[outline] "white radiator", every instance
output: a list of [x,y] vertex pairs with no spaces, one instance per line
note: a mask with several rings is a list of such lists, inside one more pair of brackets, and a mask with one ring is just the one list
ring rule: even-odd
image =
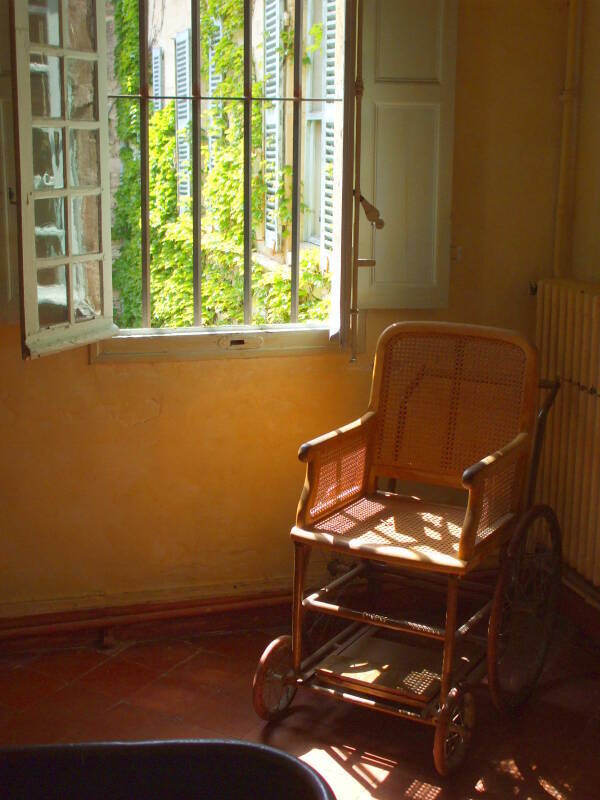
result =
[[549,503],[556,512],[563,531],[563,555],[565,563],[596,587],[600,584],[600,287],[561,279],[539,281],[537,296],[537,342],[540,352],[542,378],[561,378],[561,388],[549,416],[538,476],[537,499]]

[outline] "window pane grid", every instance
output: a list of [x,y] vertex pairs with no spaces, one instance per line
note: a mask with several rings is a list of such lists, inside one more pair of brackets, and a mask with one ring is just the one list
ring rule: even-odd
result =
[[[163,54],[166,65],[169,58],[163,42],[153,37],[151,47],[147,47],[150,0],[138,0],[139,16],[139,93],[109,91],[108,98],[117,101],[138,101],[140,110],[141,219],[142,327],[149,328],[156,323],[154,304],[154,258],[149,219],[151,215],[149,163],[151,159],[148,138],[152,115],[164,110],[166,105],[173,104],[178,119],[185,109],[185,120],[177,124],[185,134],[177,137],[177,187],[179,214],[188,212],[193,227],[192,246],[189,257],[193,271],[193,325],[209,326],[216,314],[201,307],[205,292],[202,283],[205,266],[204,253],[210,245],[210,236],[204,229],[204,205],[208,202],[204,188],[206,170],[212,168],[211,135],[205,126],[206,112],[215,104],[241,103],[243,107],[242,135],[243,171],[243,232],[242,246],[243,270],[243,325],[253,324],[253,271],[256,255],[256,233],[253,180],[256,176],[256,154],[253,150],[253,104],[264,105],[263,118],[272,104],[289,103],[290,120],[281,124],[288,128],[290,172],[277,180],[290,183],[290,232],[283,251],[283,269],[287,261],[291,301],[286,319],[293,323],[298,321],[302,247],[312,242],[312,248],[319,247],[314,234],[304,242],[303,180],[301,176],[302,128],[314,104],[332,108],[343,103],[343,97],[335,94],[338,84],[317,81],[307,97],[302,96],[306,60],[303,54],[305,32],[302,19],[305,0],[292,0],[286,4],[293,14],[291,23],[283,14],[284,0],[264,0],[265,14],[280,4],[281,17],[293,32],[293,45],[287,65],[287,77],[265,73],[264,80],[256,73],[255,50],[263,44],[252,39],[258,30],[252,16],[258,4],[243,2],[243,93],[220,92],[220,65],[209,70],[207,87],[200,63],[206,56],[202,47],[200,2],[190,2],[189,42],[188,57],[191,63],[189,91],[185,93],[183,84],[172,91],[161,67],[158,89],[152,86],[152,76],[158,74],[154,56]],[[211,47],[218,49],[221,35],[212,33]],[[275,62],[270,61],[271,66],[281,58],[284,45],[277,44]],[[323,0],[323,6],[331,7],[331,0]],[[216,321],[228,319],[217,314]],[[265,130],[264,147],[269,143]]]

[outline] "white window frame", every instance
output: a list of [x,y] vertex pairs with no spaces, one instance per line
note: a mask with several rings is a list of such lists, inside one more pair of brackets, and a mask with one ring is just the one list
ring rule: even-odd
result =
[[[20,236],[19,257],[21,276],[21,309],[23,357],[38,356],[97,341],[111,336],[118,331],[112,320],[112,290],[110,208],[108,169],[108,122],[106,80],[106,50],[104,0],[95,0],[97,49],[93,52],[80,51],[67,47],[67,2],[62,0],[61,47],[29,42],[29,8],[26,2],[13,2],[11,8],[13,54],[16,73],[16,148],[19,167],[17,185]],[[65,106],[66,90],[62,92],[63,115],[57,119],[36,118],[32,116],[30,93],[30,53],[63,58],[63,67],[69,57],[95,61],[97,66],[98,122],[86,122],[68,119]],[[36,198],[43,199],[45,195],[64,198],[67,224],[65,234],[68,238],[70,201],[74,197],[95,194],[100,198],[101,218],[98,233],[100,252],[73,256],[67,243],[65,256],[41,259],[36,257],[34,207]],[[63,140],[65,187],[47,192],[35,190],[32,157],[33,129],[35,125],[42,127],[57,127],[63,130]],[[98,129],[100,146],[100,185],[97,191],[80,189],[70,186],[68,151],[70,129]],[[67,322],[46,327],[40,326],[38,314],[38,296],[37,273],[39,267],[66,266],[69,318]],[[73,265],[98,260],[102,266],[101,272],[103,313],[93,319],[75,322]]]
[[[340,345],[345,344],[346,327],[341,328],[339,335],[331,337],[328,322],[314,323],[310,322],[263,326],[240,325],[234,327],[222,326],[215,328],[154,329],[150,328],[122,329],[112,339],[96,343],[89,351],[93,362],[179,360],[223,358],[243,358],[320,353],[339,353]],[[354,26],[349,24],[355,0],[342,0],[345,7],[346,30],[344,48],[344,106],[343,115],[344,139],[348,153],[352,152],[354,110],[353,79]],[[352,211],[352,158],[346,158],[343,178],[344,190],[342,218],[347,220],[345,236],[342,229],[341,259],[342,287],[339,299],[341,307],[349,309],[349,300],[345,288],[349,283],[349,271],[351,267],[351,236],[348,232]],[[342,311],[343,320],[347,320],[349,313]]]

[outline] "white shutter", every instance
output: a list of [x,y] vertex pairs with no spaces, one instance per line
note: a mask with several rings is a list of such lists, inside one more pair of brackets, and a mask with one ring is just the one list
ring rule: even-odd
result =
[[178,200],[191,196],[191,132],[190,128],[191,120],[191,101],[188,99],[191,95],[191,29],[187,29],[175,35],[175,85],[177,98],[187,98],[176,100],[176,119],[178,190]]
[[[335,107],[333,102],[323,102],[321,148],[321,264],[326,265],[328,256],[333,252],[334,244],[334,192],[335,130]],[[323,0],[323,53],[322,92],[324,98],[334,98],[336,94],[336,12],[337,0]]]
[[359,308],[425,308],[444,307],[447,303],[450,257],[451,208],[457,13],[457,0],[365,0],[363,49],[365,90],[363,98],[361,180],[362,194],[378,208],[386,225],[380,230],[373,230],[361,214],[360,257],[377,260],[374,268],[359,268]]
[[[217,70],[215,62],[215,53],[218,45],[222,38],[223,27],[221,18],[214,21],[216,26],[211,36],[209,47],[208,60],[208,88],[209,96],[215,96],[217,93],[222,80],[222,74]],[[216,143],[218,137],[215,133],[214,124],[212,120],[209,127],[208,141],[209,161],[209,168],[212,168],[214,164],[214,154]],[[219,109],[219,103],[214,101],[208,101],[207,105],[208,109]]]
[[208,81],[209,95],[214,96],[222,80],[222,74],[216,69],[215,58],[216,49],[222,38],[222,34],[223,28],[221,19],[214,20],[215,28],[211,36],[209,48]]
[[[108,338],[118,330],[112,323],[112,292],[108,123],[106,84],[105,0],[97,0],[94,4],[69,4],[71,26],[64,32],[81,29],[95,30],[95,40],[80,58],[77,46],[59,39],[59,28],[48,25],[44,39],[34,24],[30,27],[28,2],[14,2],[14,32],[16,60],[17,116],[19,151],[19,206],[21,245],[22,326],[25,355],[37,356]],[[77,93],[76,88],[85,82],[85,90]],[[67,13],[67,3],[62,2],[63,15]]]
[[[279,185],[283,147],[283,111],[281,101],[270,104],[267,100],[265,104],[264,121],[264,134],[265,192],[265,245],[277,251],[280,245],[279,202],[277,193]],[[281,46],[282,0],[265,0],[264,13],[264,48],[265,94],[266,98],[278,98],[282,96],[282,67]]]
[[152,89],[154,100],[154,110],[159,110],[163,108],[164,84],[164,57],[163,48],[159,46],[153,46],[152,51]]

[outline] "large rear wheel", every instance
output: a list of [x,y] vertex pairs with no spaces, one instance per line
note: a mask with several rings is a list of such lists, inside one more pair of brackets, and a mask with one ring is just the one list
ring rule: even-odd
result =
[[555,623],[558,609],[561,571],[561,540],[559,524],[551,508],[545,505],[537,505],[530,508],[520,520],[502,563],[495,590],[488,628],[488,682],[493,703],[500,711],[515,711],[528,699],[542,671]]

